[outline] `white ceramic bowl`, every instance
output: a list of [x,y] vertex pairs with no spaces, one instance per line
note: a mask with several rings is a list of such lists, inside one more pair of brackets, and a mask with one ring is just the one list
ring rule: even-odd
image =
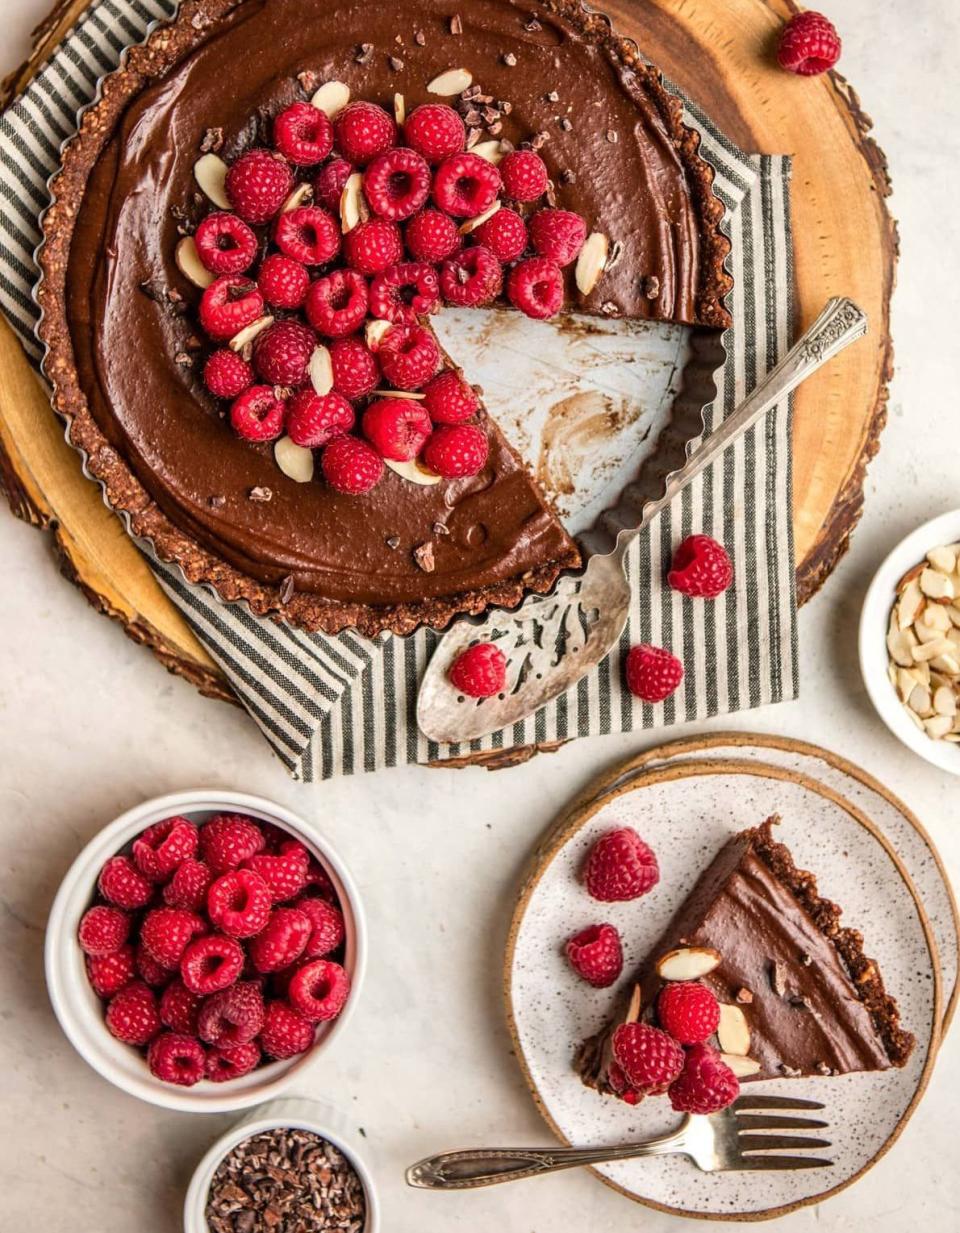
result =
[[210,1233],[205,1216],[207,1196],[214,1173],[221,1162],[238,1143],[258,1133],[278,1128],[301,1129],[315,1132],[341,1151],[354,1168],[363,1186],[366,1205],[366,1217],[362,1233],[381,1233],[379,1205],[370,1170],[353,1145],[344,1140],[345,1119],[339,1111],[315,1101],[298,1098],[291,1098],[272,1102],[250,1114],[214,1143],[198,1165],[189,1185],[184,1204],[184,1233]]
[[960,509],[936,517],[919,527],[899,543],[887,556],[874,577],[864,599],[859,626],[859,655],[861,671],[868,694],[881,719],[901,742],[927,761],[953,774],[960,774],[960,745],[932,739],[918,729],[907,713],[887,675],[889,659],[886,643],[889,615],[896,596],[896,586],[902,576],[925,557],[927,551],[937,546],[960,541]]
[[[360,994],[366,960],[366,929],[355,882],[330,845],[301,818],[282,806],[256,796],[212,789],[180,792],[146,801],[108,824],[78,855],[59,888],[50,915],[45,936],[45,969],[49,996],[60,1025],[81,1056],[102,1076],[130,1094],[162,1107],[191,1112],[220,1112],[250,1107],[273,1097],[290,1086],[346,1026]],[[80,919],[92,900],[100,867],[150,825],[179,813],[199,822],[218,812],[239,812],[283,828],[304,843],[326,869],[337,892],[345,923],[345,967],[351,977],[351,992],[343,1011],[333,1022],[321,1026],[312,1050],[292,1059],[270,1063],[239,1078],[222,1083],[201,1082],[189,1088],[164,1083],[151,1074],[141,1053],[115,1039],[105,1028],[103,1006],[89,984],[77,934]]]

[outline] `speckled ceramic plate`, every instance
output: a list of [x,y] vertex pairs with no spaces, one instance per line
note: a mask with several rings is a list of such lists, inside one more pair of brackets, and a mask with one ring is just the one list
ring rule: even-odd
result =
[[[571,972],[562,954],[562,942],[573,932],[602,918],[616,923],[624,939],[624,982],[654,943],[704,867],[729,835],[776,812],[783,818],[779,835],[801,865],[817,874],[822,892],[845,908],[845,922],[861,929],[901,1008],[904,1025],[918,1037],[915,1052],[904,1070],[829,1078],[771,1081],[752,1088],[822,1100],[831,1129],[833,1168],[795,1172],[702,1174],[682,1156],[620,1162],[597,1167],[601,1179],[641,1203],[678,1214],[709,1219],[765,1219],[823,1199],[859,1178],[895,1141],[923,1093],[935,1055],[941,1018],[941,982],[935,940],[920,897],[894,849],[866,814],[835,790],[795,770],[733,760],[691,761],[651,769],[638,779],[577,808],[542,845],[518,903],[508,944],[506,982],[509,1021],[527,1081],[542,1113],[561,1140],[581,1145],[621,1142],[661,1134],[678,1120],[665,1100],[650,1099],[633,1108],[584,1088],[572,1067],[576,1044],[599,1028],[611,1010],[617,990],[591,990]],[[657,851],[663,877],[653,893],[630,904],[597,905],[584,893],[577,876],[588,848],[603,831],[621,824],[633,825]]]

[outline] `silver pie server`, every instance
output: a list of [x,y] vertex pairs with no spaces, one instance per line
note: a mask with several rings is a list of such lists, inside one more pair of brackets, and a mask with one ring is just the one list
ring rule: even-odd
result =
[[[592,555],[581,574],[562,578],[549,596],[530,595],[515,611],[495,610],[479,621],[462,618],[440,639],[425,673],[418,694],[417,723],[427,738],[440,743],[464,743],[520,721],[574,685],[612,651],[625,627],[632,595],[624,571],[624,555],[634,539],[681,491],[731,444],[810,375],[867,331],[867,315],[848,298],[832,298],[814,323],[716,431],[701,440],[682,467],[668,477],[661,498],[644,504],[639,524],[621,531],[611,552]],[[508,660],[505,692],[482,701],[464,697],[448,682],[447,671],[460,653],[476,642],[496,642]]]

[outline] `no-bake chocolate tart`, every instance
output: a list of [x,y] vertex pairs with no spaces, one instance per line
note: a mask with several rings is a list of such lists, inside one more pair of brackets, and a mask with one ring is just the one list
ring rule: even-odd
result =
[[[841,908],[820,895],[814,875],[797,867],[787,847],[772,836],[775,818],[732,837],[708,866],[637,973],[609,1025],[582,1045],[576,1061],[583,1082],[605,1094],[616,1091],[609,1079],[612,1034],[622,1022],[652,1017],[665,974],[681,979],[684,962],[724,1007],[736,1007],[736,1018],[745,1026],[743,1056],[732,1059],[740,1079],[827,1076],[905,1066],[915,1044],[914,1037],[902,1028],[896,1000],[886,991],[878,964],[864,954],[862,934],[841,922]],[[664,967],[665,956],[674,956],[673,968]],[[722,1020],[719,1046],[724,1047]]]
[[[295,102],[309,103],[319,85],[334,81],[392,113],[399,94],[406,113],[431,100],[453,103],[465,119],[468,145],[535,149],[550,172],[545,204],[578,214],[607,250],[598,278],[579,280],[571,263],[564,271],[564,311],[723,328],[729,324],[721,205],[712,190],[713,171],[698,154],[699,134],[682,124],[680,104],[631,43],[572,0],[474,0],[458,8],[451,0],[407,0],[383,6],[315,0],[184,0],[175,22],[157,28],[107,79],[67,149],[44,223],[40,329],[56,408],[112,507],[192,581],[210,584],[223,596],[310,630],[407,633],[423,622],[441,628],[458,612],[480,612],[489,604],[516,605],[528,591],[546,592],[562,570],[578,566],[580,554],[546,498],[480,405],[473,422],[486,438],[486,461],[477,473],[420,484],[387,466],[379,483],[359,496],[337,491],[320,476],[301,483],[279,468],[271,442],[252,443],[232,433],[222,404],[204,387],[198,311],[201,293],[175,259],[179,244],[213,208],[197,187],[196,164],[212,151],[228,163],[269,143],[274,118]],[[472,83],[456,97],[436,98],[427,85],[461,67]],[[293,184],[311,181],[317,168],[292,166]],[[254,227],[263,256],[270,228]]]

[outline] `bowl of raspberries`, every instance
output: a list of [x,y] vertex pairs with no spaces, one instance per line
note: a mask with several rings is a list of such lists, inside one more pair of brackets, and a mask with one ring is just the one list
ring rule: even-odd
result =
[[71,1043],[95,1070],[131,1095],[168,1108],[209,1112],[248,1107],[278,1094],[341,1031],[356,1001],[364,970],[366,944],[362,912],[352,878],[325,840],[294,813],[267,800],[234,792],[200,789],[146,801],[107,825],[80,853],[62,883],[50,914],[45,943],[46,980],[54,1012]]

